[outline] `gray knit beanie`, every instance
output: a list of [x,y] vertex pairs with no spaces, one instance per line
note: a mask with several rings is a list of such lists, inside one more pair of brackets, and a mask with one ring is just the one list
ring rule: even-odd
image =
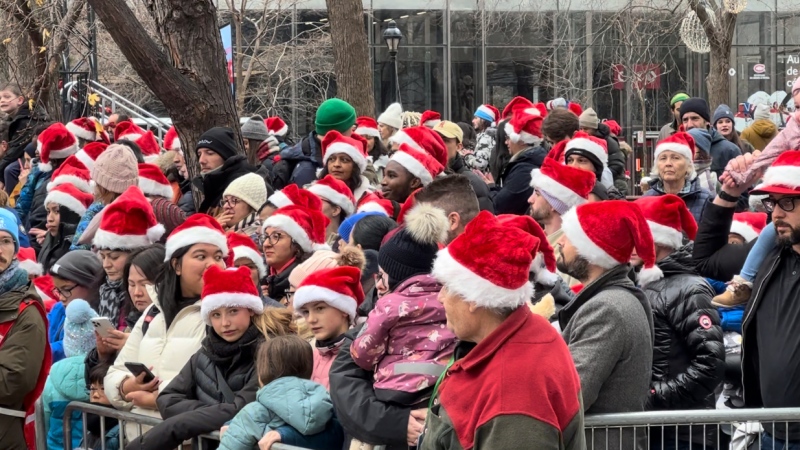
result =
[[596,112],[593,108],[587,108],[579,117],[579,126],[583,128],[597,129],[600,122]]
[[71,281],[81,286],[88,287],[93,287],[98,286],[104,279],[104,270],[98,256],[87,250],[75,250],[67,253],[56,261],[49,271],[51,275]]
[[97,184],[109,191],[114,193],[121,194],[125,192],[129,187],[138,185],[138,162],[130,149],[122,145],[112,144],[96,159],[92,173],[92,180]]
[[250,139],[260,141],[265,141],[269,137],[269,133],[263,118],[259,115],[255,115],[242,125],[241,130],[242,137],[245,139]]

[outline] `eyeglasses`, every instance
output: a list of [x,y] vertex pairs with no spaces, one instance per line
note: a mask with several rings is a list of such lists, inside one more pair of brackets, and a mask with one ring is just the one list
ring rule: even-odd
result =
[[0,246],[5,247],[13,247],[15,244],[14,240],[10,238],[4,238],[0,239]]
[[232,197],[223,198],[219,203],[219,206],[224,208],[228,203],[232,206],[230,207],[234,207],[241,201],[239,198],[230,196]]
[[776,205],[782,210],[786,212],[792,212],[795,208],[795,201],[800,199],[800,197],[784,197],[778,200],[769,198],[762,199],[762,203],[768,213],[772,213],[774,210]]
[[287,304],[292,302],[293,297],[295,293],[295,291],[287,291],[284,296],[287,303]]
[[53,291],[54,294],[63,296],[66,300],[66,298],[70,298],[72,294],[71,295],[72,291],[78,287],[78,285],[73,285],[72,287],[66,288],[61,288],[55,287]]
[[274,232],[272,233],[264,236],[264,244],[268,243],[271,247],[272,246],[276,245],[285,235],[286,234],[278,232]]

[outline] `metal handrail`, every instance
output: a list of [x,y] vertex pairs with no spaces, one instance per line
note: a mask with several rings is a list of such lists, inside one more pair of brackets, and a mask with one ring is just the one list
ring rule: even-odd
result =
[[585,428],[614,426],[619,427],[653,425],[695,425],[705,423],[721,423],[758,421],[775,422],[800,422],[800,410],[796,408],[754,408],[752,409],[686,410],[599,414],[586,416],[584,422]]
[[132,116],[146,121],[158,130],[156,134],[160,141],[169,129],[170,125],[148,111],[107,87],[94,80],[89,80],[89,87],[105,101],[111,102],[111,108],[113,112],[118,107],[122,108]]

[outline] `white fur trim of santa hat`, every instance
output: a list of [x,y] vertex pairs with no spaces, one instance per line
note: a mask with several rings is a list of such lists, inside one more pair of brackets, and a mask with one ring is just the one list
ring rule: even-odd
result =
[[146,163],[155,163],[156,159],[157,161],[161,155],[159,154],[154,154],[150,155],[144,155],[143,158],[144,159]]
[[173,253],[179,249],[199,243],[203,243],[216,246],[221,249],[225,258],[228,253],[227,240],[225,235],[211,228],[202,226],[196,226],[184,229],[168,237],[165,246],[165,262],[169,261]]
[[173,191],[171,186],[158,183],[155,181],[139,175],[139,180],[138,185],[145,195],[152,196],[158,196],[163,197],[169,199],[173,197]]
[[245,258],[251,260],[256,266],[258,270],[260,277],[264,278],[267,274],[267,270],[262,256],[256,251],[249,247],[245,246],[238,246],[232,248],[230,250],[233,255],[233,260],[241,258]]
[[560,277],[558,274],[552,272],[547,269],[544,260],[544,255],[540,250],[532,262],[529,271],[535,275],[535,281],[546,286],[554,286]]
[[605,269],[610,269],[622,263],[617,261],[592,241],[583,229],[577,216],[577,209],[573,207],[562,216],[562,228],[566,236],[581,256],[587,259],[591,264],[599,266]]
[[270,227],[282,230],[288,234],[301,248],[305,252],[311,252],[314,250],[313,243],[304,229],[288,216],[283,214],[274,214],[267,219],[262,226],[262,230],[265,230]]
[[310,186],[306,189],[310,192],[329,201],[335,205],[341,207],[347,215],[351,215],[355,210],[355,206],[349,198],[333,189],[330,186],[317,183]]
[[653,239],[654,243],[659,244],[674,249],[680,249],[683,245],[683,234],[679,231],[671,227],[660,224],[650,220],[647,220]]
[[140,133],[129,133],[119,136],[116,140],[116,141],[123,140],[127,140],[134,141],[134,142],[144,135]]
[[91,131],[83,128],[72,122],[68,122],[65,126],[67,130],[71,132],[75,137],[88,141],[94,141],[97,139],[97,135],[95,131]]
[[538,145],[542,139],[538,137],[523,130],[517,133],[509,121],[505,126],[505,130],[508,137],[512,142],[518,143],[520,142],[533,145]]
[[657,145],[654,154],[654,160],[657,160],[660,154],[664,151],[672,151],[681,155],[685,157],[689,162],[693,162],[693,151],[686,145],[675,142],[664,142]]
[[496,123],[498,117],[496,117],[496,113],[485,105],[480,105],[477,109],[477,111],[479,111],[491,117],[493,117],[492,124]]
[[758,238],[759,234],[757,231],[744,222],[738,221],[733,221],[729,233],[737,234],[743,237],[746,242],[750,242]]
[[587,200],[549,176],[543,174],[540,169],[533,169],[531,173],[531,179],[530,186],[545,192],[563,202],[569,207],[577,206],[587,202]]
[[761,186],[776,185],[785,186],[791,188],[796,188],[800,187],[800,167],[791,165],[782,165],[769,167],[763,178]]
[[389,142],[395,144],[399,147],[401,143],[402,144],[407,144],[416,149],[420,151],[426,151],[406,133],[402,129],[389,138]]
[[310,285],[300,287],[295,293],[293,297],[293,306],[296,312],[303,306],[312,302],[324,302],[332,307],[348,314],[352,321],[356,316],[357,301],[353,298],[348,296],[327,288],[320,286]]
[[49,154],[49,160],[58,159],[65,159],[69,156],[77,152],[79,149],[77,142],[68,147],[57,150],[51,150]]
[[43,274],[43,265],[31,260],[25,260],[20,262],[19,260],[18,267],[26,271],[29,276],[39,276]]
[[73,175],[60,175],[48,183],[47,182],[46,188],[48,192],[53,188],[60,185],[67,184],[72,184],[76,188],[81,191],[87,193],[92,193],[92,189],[89,181]]
[[354,161],[361,171],[363,173],[366,168],[366,156],[360,152],[356,148],[349,144],[342,142],[334,142],[325,149],[325,154],[323,160],[323,165],[325,165],[331,155],[339,153],[347,155]]
[[394,153],[390,159],[398,163],[406,169],[410,173],[421,181],[422,185],[426,186],[432,182],[433,178],[430,172],[425,167],[425,166],[410,154],[401,150]]
[[97,230],[92,242],[95,247],[101,249],[110,249],[131,250],[148,246],[159,240],[166,230],[161,223],[147,229],[146,234],[142,235],[121,235],[101,229]]
[[95,161],[84,151],[80,149],[75,155],[78,160],[82,163],[83,163],[86,168],[91,172],[94,166]]
[[239,292],[221,292],[209,295],[202,298],[201,305],[201,315],[205,324],[211,326],[210,314],[214,311],[220,308],[227,308],[238,307],[250,309],[255,313],[259,315],[263,313],[264,307],[262,299],[255,295]]
[[63,206],[80,216],[84,215],[87,208],[80,201],[64,192],[57,190],[48,193],[45,199],[44,205],[51,203],[55,203]]
[[380,203],[372,201],[368,201],[359,206],[357,212],[375,212],[380,213],[388,217],[390,216],[385,209]]
[[603,165],[607,165],[608,161],[608,152],[598,144],[589,139],[583,138],[577,138],[571,140],[567,143],[565,151],[568,151],[574,149],[578,149],[586,151],[594,155]]
[[378,129],[369,127],[358,127],[355,131],[355,133],[361,136],[367,136],[371,137],[380,138],[380,133]]
[[279,129],[273,132],[272,133],[272,134],[280,136],[285,136],[288,131],[288,125],[284,123],[284,125]]
[[268,202],[273,204],[275,207],[280,208],[287,206],[290,206],[294,204],[289,197],[279,190],[273,193],[268,199]]

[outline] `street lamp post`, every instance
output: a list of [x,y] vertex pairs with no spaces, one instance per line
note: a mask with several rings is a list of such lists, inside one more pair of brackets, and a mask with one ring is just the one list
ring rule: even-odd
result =
[[390,57],[393,67],[393,74],[391,83],[393,88],[392,91],[395,97],[394,102],[401,102],[398,74],[397,59],[397,55],[400,42],[403,37],[394,20],[390,20],[387,27],[383,33],[383,37],[387,45]]

